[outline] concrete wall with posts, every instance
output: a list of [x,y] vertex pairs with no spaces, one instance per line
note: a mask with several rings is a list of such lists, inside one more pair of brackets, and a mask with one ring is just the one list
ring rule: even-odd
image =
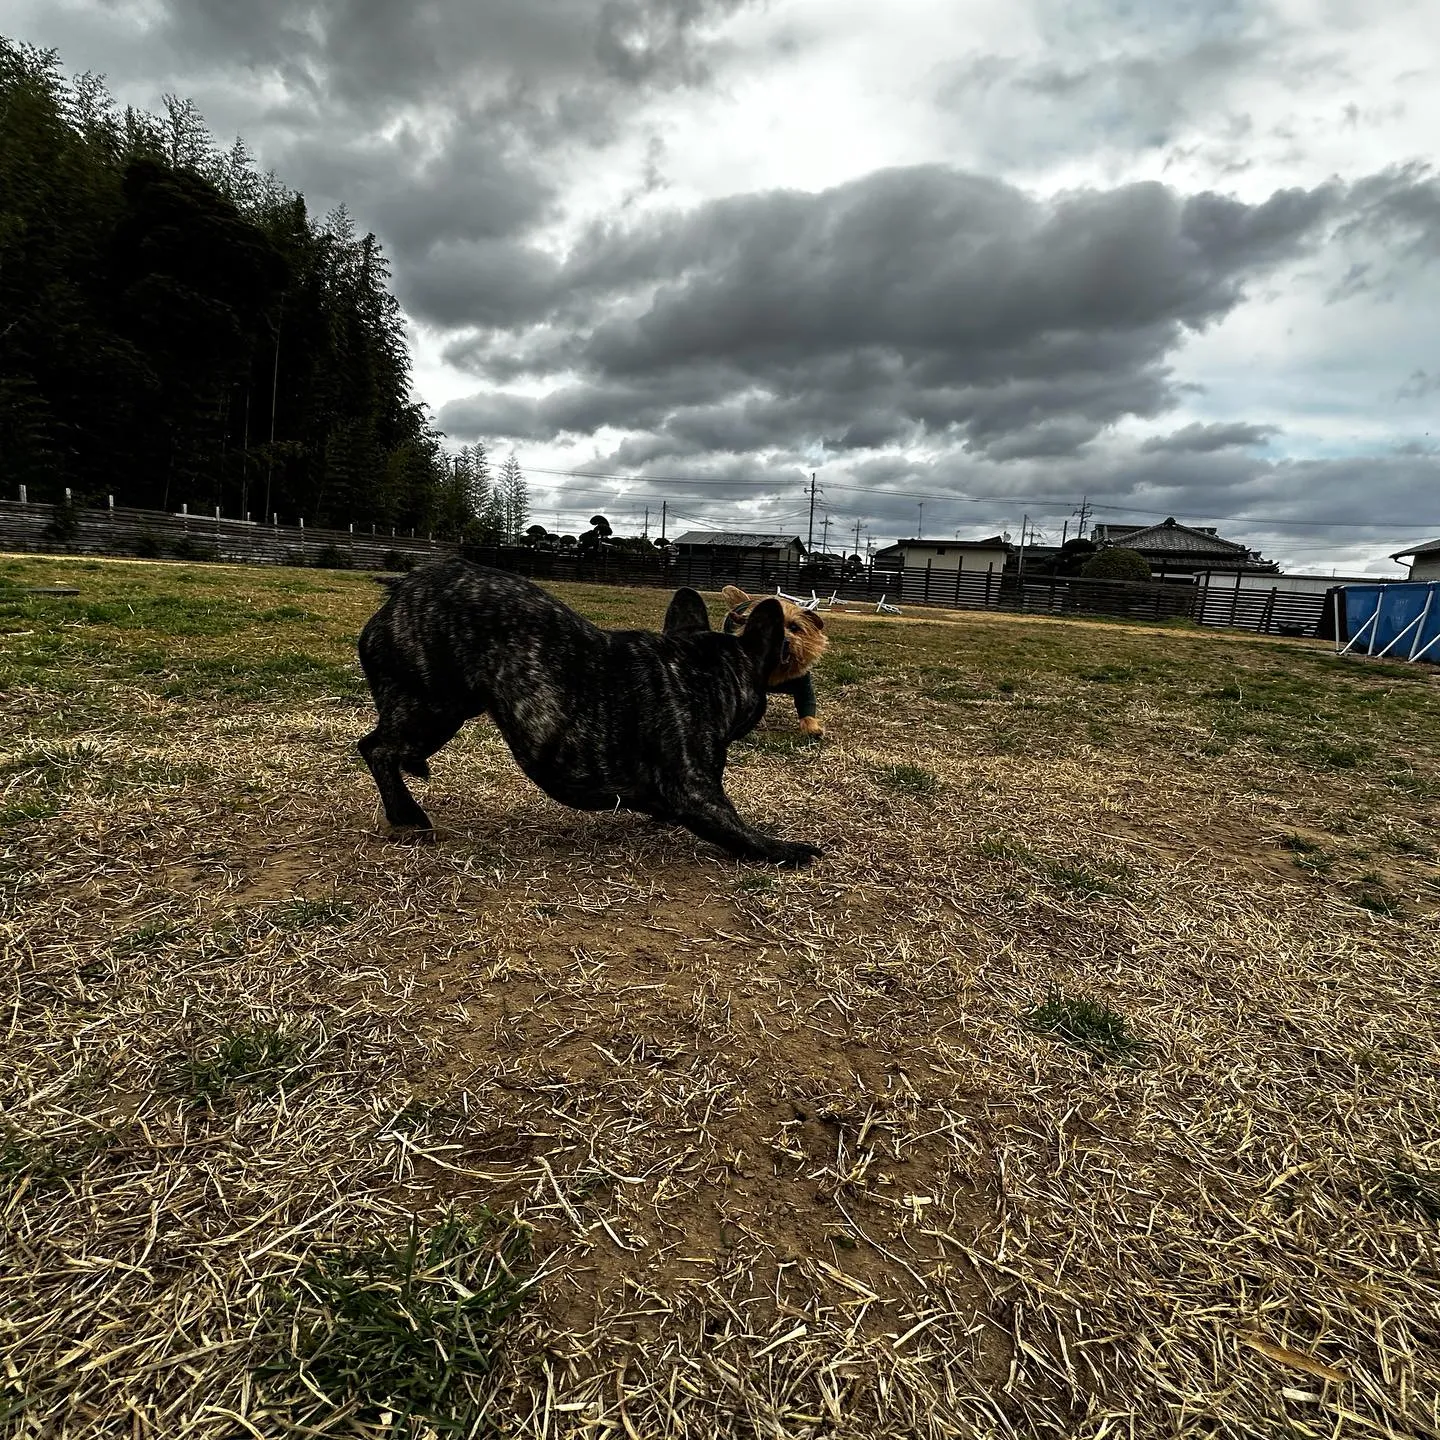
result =
[[53,505],[29,502],[22,485],[16,500],[0,500],[0,549],[15,551],[62,551],[77,554],[220,560],[231,563],[266,565],[313,565],[319,563],[378,569],[392,566],[397,556],[408,562],[457,551],[457,545],[430,536],[376,526],[327,529],[306,526],[301,518],[283,525],[278,514],[263,521],[192,513],[184,505],[178,514],[116,506],[110,496],[104,506]]

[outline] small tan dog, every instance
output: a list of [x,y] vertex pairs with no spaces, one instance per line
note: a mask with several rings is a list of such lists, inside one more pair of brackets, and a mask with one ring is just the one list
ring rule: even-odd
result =
[[[828,644],[822,617],[816,612],[800,608],[782,599],[786,645],[780,664],[771,674],[768,687],[771,692],[789,694],[794,698],[802,734],[818,739],[824,734],[817,716],[817,702],[811,670],[826,650]],[[746,615],[756,600],[737,586],[727,584],[721,593],[729,609],[724,622],[724,632],[732,634],[743,629]]]

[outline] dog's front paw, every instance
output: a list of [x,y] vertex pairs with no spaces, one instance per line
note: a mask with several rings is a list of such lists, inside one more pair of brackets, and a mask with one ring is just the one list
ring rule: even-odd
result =
[[782,842],[777,844],[772,855],[772,862],[787,868],[803,868],[824,854],[820,847],[804,842]]
[[817,743],[823,739],[823,728],[816,717],[803,717],[799,724],[800,732],[805,743]]

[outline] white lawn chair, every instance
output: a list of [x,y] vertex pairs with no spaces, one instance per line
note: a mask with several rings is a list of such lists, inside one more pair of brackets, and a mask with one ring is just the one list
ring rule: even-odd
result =
[[902,614],[900,607],[886,603],[885,595],[883,592],[880,600],[877,604],[875,613],[879,614],[883,613],[898,616]]
[[782,591],[777,584],[776,591],[776,596],[794,605],[798,608],[812,611],[819,608],[819,602],[812,596],[808,601]]

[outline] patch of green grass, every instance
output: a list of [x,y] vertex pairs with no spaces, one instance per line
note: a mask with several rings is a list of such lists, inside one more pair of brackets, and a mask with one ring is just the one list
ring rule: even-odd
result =
[[1386,786],[1416,799],[1440,799],[1440,778],[1426,774],[1413,766],[1408,765],[1401,768],[1393,769],[1386,774],[1385,779]]
[[1293,862],[1297,868],[1313,876],[1320,877],[1328,875],[1334,868],[1334,857],[1326,852],[1320,844],[1296,833],[1289,833],[1280,837],[1279,846],[1291,853]]
[[353,920],[358,910],[353,903],[334,900],[314,900],[302,898],[277,906],[269,912],[269,919],[279,928],[291,930],[338,928]]
[[812,737],[799,732],[756,729],[740,743],[740,750],[754,752],[788,754],[810,748],[814,743]]
[[273,1357],[258,1368],[263,1381],[294,1378],[298,1396],[319,1394],[333,1413],[351,1405],[362,1422],[374,1423],[384,1411],[393,1416],[386,1433],[417,1434],[417,1420],[449,1433],[473,1434],[483,1400],[478,1386],[491,1367],[504,1324],[523,1302],[532,1261],[530,1230],[517,1220],[483,1211],[475,1214],[449,1214],[423,1232],[414,1218],[404,1239],[379,1238],[366,1246],[334,1251],[304,1265],[290,1285],[271,1294],[266,1314]]
[[774,877],[764,873],[754,872],[743,875],[737,882],[737,890],[744,894],[755,894],[770,893],[777,889],[777,883]]
[[898,793],[918,798],[932,798],[940,789],[940,781],[933,773],[919,766],[907,762],[876,769],[876,778],[880,784]]
[[994,699],[994,693],[980,684],[956,681],[939,683],[928,687],[920,692],[928,699],[948,703],[976,703]]
[[153,953],[183,934],[183,927],[173,921],[155,920],[148,922],[114,941],[112,947],[115,954],[121,957]]
[[0,803],[0,831],[51,818],[62,808],[60,797],[52,793],[40,793],[9,798]]
[[1420,1171],[1407,1166],[1400,1166],[1387,1173],[1383,1183],[1383,1193],[1393,1204],[1410,1209],[1418,1209],[1428,1220],[1440,1220],[1440,1174]]
[[1035,857],[1035,867],[1038,873],[1055,885],[1072,890],[1081,897],[1096,895],[1124,896],[1129,893],[1129,871],[1123,865],[1111,864],[1108,873],[1087,865],[1046,857]]
[[82,623],[104,625],[123,630],[141,630],[171,636],[223,636],[261,624],[306,618],[306,612],[293,607],[259,610],[225,597],[162,592],[158,594],[134,594],[130,597],[78,603],[73,614]]
[[33,747],[0,764],[0,777],[21,776],[30,782],[54,786],[67,785],[88,769],[92,769],[106,761],[106,752],[92,742],[82,740],[68,744],[47,744]]
[[344,695],[361,693],[364,679],[351,667],[329,662],[299,651],[265,656],[241,655],[208,656],[181,660],[160,651],[134,657],[131,668],[136,679],[161,682],[158,689],[165,698],[178,699],[221,697],[242,701],[272,699],[323,690]]
[[1144,1046],[1133,1033],[1126,1018],[1102,1000],[1053,990],[1043,1003],[1029,1013],[1026,1024],[1037,1033],[1052,1035],[1065,1043],[1101,1059],[1118,1059],[1137,1056]]
[[1312,768],[1344,770],[1355,768],[1374,758],[1374,745],[1359,743],[1346,744],[1322,739],[1303,748],[1299,757]]
[[327,1040],[323,1032],[293,1024],[267,1022],[225,1030],[186,1053],[173,1057],[168,1068],[168,1088],[200,1104],[210,1105],[239,1091],[266,1096],[308,1078]]
[[118,1143],[119,1137],[112,1129],[101,1127],[59,1140],[49,1140],[25,1134],[16,1127],[0,1123],[0,1189],[11,1189],[24,1178],[34,1183],[69,1179],[81,1173],[93,1158]]
[[838,686],[846,686],[857,683],[866,677],[866,669],[851,659],[843,656],[827,656],[823,662],[821,672],[826,680]]
[[1088,865],[1061,858],[1041,855],[1021,843],[1002,836],[989,836],[981,839],[975,846],[976,853],[984,858],[1014,863],[1049,883],[1071,890],[1081,897],[1097,895],[1124,896],[1130,893],[1133,879],[1128,867],[1118,862],[1107,861],[1096,865]]
[[1375,914],[1390,918],[1401,918],[1405,913],[1405,906],[1401,897],[1395,894],[1378,874],[1370,872],[1359,877],[1349,889],[1350,898],[1354,904]]

